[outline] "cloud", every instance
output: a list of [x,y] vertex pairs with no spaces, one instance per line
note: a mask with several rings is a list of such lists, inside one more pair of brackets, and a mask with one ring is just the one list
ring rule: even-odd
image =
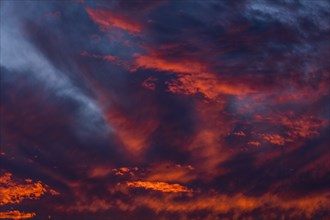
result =
[[291,115],[280,117],[280,122],[281,124],[289,129],[288,134],[291,138],[300,138],[298,137],[307,138],[314,137],[319,135],[319,130],[327,124],[327,121],[323,119],[316,117],[312,115],[303,115],[299,117],[295,117]]
[[273,144],[278,145],[284,145],[287,140],[281,136],[277,134],[263,134],[261,135],[263,139]]
[[[248,196],[241,193],[230,195],[223,194],[212,190],[208,192],[188,190],[187,188],[178,184],[170,184],[163,182],[136,181],[118,185],[117,190],[119,187],[138,188],[142,188],[146,189],[146,193],[141,194],[133,191],[125,193],[126,197],[123,197],[109,200],[96,197],[86,201],[82,200],[74,205],[65,209],[66,213],[67,212],[96,213],[100,211],[105,212],[118,209],[127,212],[134,212],[142,208],[150,209],[158,215],[162,215],[166,216],[176,214],[180,216],[193,216],[198,212],[205,213],[198,216],[202,218],[206,213],[216,216],[226,215],[229,218],[234,218],[252,216],[254,212],[258,210],[265,214],[274,212],[276,214],[272,218],[278,217],[282,214],[296,218],[313,218],[319,212],[325,211],[329,204],[329,200],[326,195],[317,195],[308,197],[286,198],[271,194],[266,194],[259,196]],[[160,192],[161,194],[153,194],[152,191]]]
[[216,99],[219,95],[223,94],[228,95],[244,95],[256,92],[248,86],[241,83],[233,82],[232,83],[226,82],[221,83],[221,79],[218,79],[215,75],[211,74],[204,73],[200,73],[196,75],[192,74],[188,75],[182,75],[176,80],[171,81],[167,83],[170,92],[181,94],[191,95],[199,93],[203,94],[206,98],[212,100]]
[[195,173],[194,172],[195,167],[194,169],[191,165],[186,165],[186,166],[178,164],[166,163],[158,163],[160,164],[155,164],[151,167],[149,172],[147,172],[146,180],[151,181],[172,182],[187,183],[192,181],[196,179],[197,177]]
[[192,191],[183,186],[179,184],[171,184],[164,182],[160,182],[142,181],[135,181],[133,182],[127,182],[127,186],[133,188],[143,188],[148,190],[152,190],[159,191],[166,193],[183,193],[190,192]]
[[184,60],[168,61],[161,58],[158,58],[154,56],[140,55],[138,55],[135,61],[136,64],[138,68],[152,69],[160,71],[165,71],[177,73],[197,74],[200,73],[207,71],[207,67],[204,65],[198,62],[194,61]]
[[11,204],[20,203],[25,199],[37,199],[47,192],[47,190],[44,185],[40,182],[35,183],[31,183],[31,180],[25,180],[25,184],[19,184],[13,181],[11,177],[12,177],[12,173],[4,173],[4,175],[0,177],[0,182],[1,186],[0,190],[2,197],[1,195],[0,205]]
[[[107,1],[62,2],[36,1],[29,4],[1,1],[1,56],[0,65],[2,76],[0,113],[4,119],[0,126],[1,152],[0,163],[14,175],[5,174],[0,180],[12,182],[14,188],[0,184],[6,194],[3,198],[3,209],[13,205],[13,210],[2,212],[3,216],[34,215],[38,218],[71,219],[247,219],[323,219],[329,215],[328,171],[329,95],[328,30],[327,17],[329,4],[323,1],[309,3],[286,0],[265,1],[261,0],[213,1],[124,1]],[[32,179],[17,180],[13,177],[25,174]],[[60,193],[51,189],[45,183],[55,187]]]
[[158,80],[157,78],[153,77],[148,77],[144,82],[143,80],[142,86],[147,89],[151,90],[155,90],[156,88],[156,83]]
[[94,9],[87,7],[86,10],[91,19],[99,25],[104,28],[118,28],[128,32],[134,34],[141,32],[142,27],[139,24],[134,21],[130,21],[127,19],[110,11],[100,10]]
[[21,212],[17,210],[12,211],[0,212],[0,219],[26,219],[35,217],[37,215],[34,213],[27,213]]
[[[47,193],[51,195],[59,195],[59,193],[48,186],[44,184],[40,181],[34,182],[30,179],[25,179],[25,181],[18,182],[13,180],[11,173],[5,172],[0,178],[0,206],[4,206],[10,204],[19,204],[23,202],[23,200],[35,200],[39,199]],[[6,211],[0,212],[0,218],[22,219],[35,217],[37,213],[26,213],[15,210],[13,211]]]
[[287,212],[296,217],[301,215],[306,217],[311,218],[315,212],[326,209],[329,204],[329,200],[324,196],[317,196],[309,198],[294,199],[288,200],[282,199],[276,196],[270,195],[265,195],[261,197],[250,197],[240,194],[229,196],[218,194],[214,195],[206,195],[195,198],[195,197],[187,200],[181,201],[172,196],[166,196],[159,198],[138,197],[136,200],[137,204],[147,206],[158,213],[165,212],[190,213],[198,211],[208,211],[208,213],[218,213],[216,214],[235,212],[234,216],[242,216],[257,209],[275,209],[282,213]]
[[248,145],[250,145],[258,147],[262,144],[261,143],[257,141],[250,141],[249,140]]
[[90,169],[88,173],[88,177],[93,178],[103,177],[109,175],[112,171],[113,170],[109,167],[103,166],[95,166]]
[[240,132],[234,132],[233,135],[238,136],[242,136],[243,137],[247,135],[242,131],[238,131]]
[[[27,37],[23,30],[24,26],[24,22],[23,18],[19,17],[14,18],[8,15],[8,19],[1,19],[1,59],[0,64],[10,72],[5,75],[5,77],[16,77],[20,74],[31,74],[29,77],[42,84],[57,96],[61,98],[66,98],[79,105],[79,108],[77,112],[77,126],[75,126],[78,134],[82,133],[86,136],[89,132],[108,133],[107,128],[102,124],[103,118],[103,113],[92,98],[91,98],[79,88],[75,86],[66,73],[61,71],[51,64],[51,62],[30,42],[26,39]],[[18,9],[16,4],[5,3],[2,5],[6,8],[5,13],[10,13]],[[85,118],[89,118],[89,123],[85,123]]]
[[220,94],[239,95],[243,95],[255,92],[254,90],[247,85],[245,85],[242,83],[233,82],[233,84],[226,82],[221,82],[221,78],[218,78],[216,74],[209,72],[207,65],[203,64],[198,61],[181,59],[177,59],[173,61],[168,60],[151,55],[152,56],[144,55],[137,55],[135,62],[137,68],[147,69],[151,69],[159,71],[171,72],[177,74],[178,78],[174,80],[167,82],[169,92],[190,95],[199,93],[203,94],[206,98],[210,99],[214,99]]
[[247,5],[247,13],[250,16],[254,16],[260,19],[272,19],[294,26],[300,26],[299,19],[303,17],[308,19],[316,26],[323,30],[329,30],[330,26],[325,22],[323,20],[320,14],[330,8],[330,4],[326,1],[306,2],[300,2],[298,3],[294,1],[278,1],[274,4],[270,4],[263,0],[258,0],[251,3]]
[[149,139],[151,134],[157,127],[159,122],[152,118],[148,117],[139,121],[135,121],[130,119],[130,117],[124,115],[119,111],[115,109],[109,109],[106,113],[106,119],[109,124],[111,124],[114,129],[119,142],[127,151],[130,154],[134,156],[138,156],[144,153],[150,144]]

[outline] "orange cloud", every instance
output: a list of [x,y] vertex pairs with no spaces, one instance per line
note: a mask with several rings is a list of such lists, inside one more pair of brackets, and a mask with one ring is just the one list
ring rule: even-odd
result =
[[186,60],[170,61],[160,58],[156,56],[142,55],[138,55],[135,61],[137,68],[150,69],[156,70],[159,71],[164,71],[178,73],[184,73],[189,74],[206,72],[207,70],[207,66],[199,62],[195,61]]
[[327,209],[329,205],[329,200],[326,195],[313,196],[304,198],[288,199],[282,199],[276,195],[266,194],[260,197],[249,197],[242,194],[238,194],[231,196],[223,195],[216,193],[209,193],[207,194],[196,197],[189,198],[183,201],[182,200],[178,200],[176,196],[164,195],[161,197],[138,197],[135,199],[137,204],[148,207],[155,211],[156,213],[163,212],[167,212],[190,213],[198,211],[206,211],[217,214],[232,213],[236,213],[233,215],[239,216],[245,213],[251,212],[256,209],[265,209],[267,208],[278,209],[282,212],[287,211],[293,215],[300,216],[302,215],[309,218],[317,211]]
[[143,188],[145,189],[159,191],[167,193],[183,193],[192,192],[192,191],[185,187],[179,184],[171,184],[164,182],[160,182],[142,181],[135,181],[133,182],[127,182],[127,186],[133,188]]
[[288,139],[286,139],[280,135],[276,134],[261,134],[261,137],[265,140],[273,144],[278,145],[284,145],[287,140]]
[[287,116],[281,116],[280,119],[280,123],[290,129],[288,132],[288,135],[293,138],[300,137],[306,138],[318,136],[319,135],[319,131],[318,131],[321,127],[326,125],[327,123],[326,121],[311,115],[304,115],[300,117],[294,117],[294,115],[290,114]]
[[232,130],[232,122],[221,113],[225,111],[225,101],[211,102],[200,101],[195,104],[196,112],[195,117],[197,130],[193,137],[183,146],[184,148],[193,158],[195,170],[196,175],[201,176],[206,180],[212,179],[214,176],[218,176],[225,172],[219,165],[231,156],[232,152],[227,149],[224,142],[225,138]]
[[[238,193],[231,195],[222,194],[219,191],[211,190],[207,192],[200,191],[199,189],[193,190],[179,184],[172,184],[165,182],[139,181],[131,181],[124,184],[119,183],[115,186],[112,186],[110,192],[112,193],[121,192],[122,198],[103,199],[96,197],[89,197],[83,188],[80,188],[81,191],[77,191],[78,201],[68,206],[59,206],[58,210],[66,212],[97,212],[110,210],[133,211],[142,207],[150,209],[157,213],[179,213],[183,215],[201,211],[205,211],[212,214],[228,214],[233,215],[239,218],[258,209],[262,213],[268,213],[270,209],[280,213],[285,213],[295,218],[308,219],[312,218],[314,214],[320,211],[328,210],[330,204],[329,193],[314,195],[310,195],[307,197],[296,197],[294,198],[282,197],[276,194],[268,193],[258,196],[248,196],[242,193]],[[163,192],[162,194],[155,194],[151,193],[145,194],[137,193],[133,191],[126,191],[131,188],[142,188],[148,190]],[[124,196],[128,196],[129,200]]]
[[256,115],[255,118],[258,121],[265,121],[273,124],[282,127],[285,132],[284,136],[277,134],[259,134],[263,139],[273,144],[279,145],[283,145],[287,142],[293,142],[302,138],[311,138],[319,136],[319,130],[323,127],[328,125],[328,121],[317,117],[312,115],[305,115],[297,116],[292,112],[288,112],[290,113],[276,115],[272,116],[268,116]]
[[169,91],[176,93],[190,95],[199,93],[203,94],[206,98],[211,99],[215,98],[221,94],[234,95],[244,95],[255,92],[255,91],[248,86],[242,83],[236,82],[230,82],[222,81],[215,74],[209,73],[201,73],[197,74],[181,75],[178,79],[168,83]]
[[224,134],[220,131],[208,129],[201,129],[196,135],[189,146],[187,146],[189,150],[199,164],[197,166],[197,171],[207,175],[209,174],[214,175],[219,175],[218,171],[216,168],[220,163],[224,161],[228,158],[228,153],[222,150],[221,142],[221,138]]
[[[0,204],[1,206],[9,204],[17,204],[21,203],[25,199],[38,199],[47,192],[53,195],[58,195],[59,193],[48,186],[43,184],[39,181],[34,183],[31,179],[25,179],[24,183],[18,183],[12,179],[12,174],[7,172],[3,174],[0,178]],[[23,219],[35,217],[36,213],[23,213],[17,210],[11,211],[0,212],[0,218]]]
[[0,205],[11,204],[19,203],[24,199],[36,199],[40,197],[47,192],[46,188],[40,181],[32,184],[30,180],[26,180],[26,183],[23,184],[19,184],[15,182],[11,179],[12,175],[12,174],[9,173],[5,173],[4,175],[0,177]]
[[88,176],[92,178],[98,177],[102,177],[106,176],[112,172],[112,169],[108,167],[102,166],[98,166],[91,168],[88,173]]
[[136,68],[151,69],[159,71],[163,71],[175,73],[179,76],[177,79],[166,83],[170,92],[174,93],[190,95],[199,93],[203,94],[206,98],[210,99],[214,99],[220,94],[239,95],[243,95],[254,92],[250,87],[242,83],[233,83],[222,81],[217,76],[217,75],[208,71],[208,66],[200,62],[192,60],[186,60],[182,59],[176,60],[167,60],[160,58],[155,55],[137,55],[135,62]]
[[[69,212],[96,212],[112,210],[118,210],[129,212],[136,210],[142,207],[150,209],[157,213],[180,213],[180,215],[188,215],[196,212],[203,211],[216,215],[221,214],[227,214],[235,216],[239,219],[246,214],[253,213],[256,209],[263,213],[268,213],[270,209],[276,212],[285,213],[296,218],[312,218],[316,212],[327,210],[330,204],[329,195],[328,193],[313,195],[306,197],[285,198],[275,194],[268,193],[258,196],[248,196],[242,193],[238,193],[231,195],[222,194],[219,191],[211,190],[207,192],[200,191],[199,189],[189,189],[183,185],[157,181],[129,181],[124,184],[118,183],[114,186],[109,187],[109,192],[113,194],[117,192],[121,192],[122,198],[113,199],[103,199],[96,197],[87,196],[86,192],[82,187],[77,195],[80,199],[75,203],[67,207],[65,206],[58,207],[60,211]],[[164,192],[161,194],[155,194],[151,193],[143,194],[128,190],[131,188],[140,188],[153,191]],[[125,196],[130,199],[128,201]]]
[[88,14],[94,22],[104,28],[117,28],[126,31],[130,33],[135,34],[140,32],[142,27],[137,23],[133,21],[131,21],[124,17],[114,13],[114,12],[109,11],[92,9],[88,7],[87,6],[86,10]]
[[125,176],[123,175],[128,174],[131,176],[135,176],[135,174],[133,174],[139,170],[139,168],[137,167],[130,168],[126,167],[122,167],[118,169],[114,169],[112,170],[115,175]]
[[150,173],[149,172],[145,180],[151,181],[172,182],[186,183],[196,179],[196,175],[191,171],[193,170],[192,166],[188,166],[176,165],[169,163],[163,163],[161,164],[156,164],[152,166]]
[[149,143],[149,137],[152,132],[156,129],[158,125],[158,121],[151,119],[146,119],[140,122],[136,122],[130,119],[114,109],[112,109],[106,113],[106,119],[111,126],[113,127],[118,138],[121,143],[130,154],[134,156],[140,155],[148,147]]
[[0,212],[0,219],[15,219],[13,220],[20,219],[26,219],[31,218],[36,216],[36,214],[34,213],[24,213],[17,210],[12,211]]
[[252,141],[248,142],[248,145],[252,145],[258,147],[261,145],[260,142],[256,141]]

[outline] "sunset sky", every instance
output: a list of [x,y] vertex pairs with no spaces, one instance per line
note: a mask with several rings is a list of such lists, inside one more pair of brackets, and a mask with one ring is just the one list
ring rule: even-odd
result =
[[236,220],[309,219],[325,220],[330,218],[330,90],[330,2],[326,0],[167,0],[1,0],[0,35],[1,102],[0,109],[0,219],[111,220]]

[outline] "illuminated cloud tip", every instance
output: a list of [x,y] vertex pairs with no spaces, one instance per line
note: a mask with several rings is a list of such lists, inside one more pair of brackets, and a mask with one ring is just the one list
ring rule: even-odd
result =
[[152,190],[159,191],[167,193],[183,193],[192,192],[192,190],[190,190],[184,186],[183,186],[179,184],[171,184],[164,182],[160,182],[142,181],[136,181],[132,182],[127,182],[127,186],[133,188],[143,188],[148,190]]
[[27,219],[32,218],[36,216],[36,214],[32,212],[33,213],[27,213],[21,212],[17,210],[13,210],[15,211],[10,211],[0,212],[0,219],[14,219],[12,220],[21,219]]
[[156,56],[144,55],[139,55],[135,56],[137,57],[135,61],[137,69],[138,68],[147,69],[151,69],[159,71],[164,71],[178,73],[193,74],[205,72],[207,69],[205,65],[201,63],[196,61],[182,60],[174,61],[170,61],[160,58]]

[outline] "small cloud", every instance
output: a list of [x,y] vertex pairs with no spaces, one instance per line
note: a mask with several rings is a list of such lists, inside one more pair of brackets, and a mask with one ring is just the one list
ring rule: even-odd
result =
[[99,177],[103,177],[106,176],[112,172],[112,169],[108,167],[101,166],[98,166],[91,168],[88,173],[88,176],[91,178]]
[[248,145],[250,145],[258,147],[262,144],[261,143],[257,141],[252,141],[248,142]]
[[237,131],[239,132],[234,132],[233,135],[238,136],[246,136],[246,134],[242,131]]
[[147,79],[143,81],[142,86],[147,89],[151,90],[155,90],[156,88],[156,83],[158,80],[159,79],[152,77],[151,77],[147,78]]
[[159,191],[167,193],[183,193],[192,192],[192,190],[190,190],[184,186],[183,186],[179,184],[171,184],[164,182],[160,182],[142,181],[136,181],[132,182],[127,182],[127,186],[133,188],[143,188],[148,190],[152,190]]
[[194,169],[191,165],[187,165],[187,166],[179,164],[175,165],[171,163],[160,163],[158,164],[154,164],[147,175],[146,180],[151,181],[172,182],[186,183],[196,179],[196,174],[192,172]]
[[261,137],[265,140],[273,144],[278,145],[284,145],[287,140],[288,139],[286,139],[280,135],[276,134],[261,134]]

